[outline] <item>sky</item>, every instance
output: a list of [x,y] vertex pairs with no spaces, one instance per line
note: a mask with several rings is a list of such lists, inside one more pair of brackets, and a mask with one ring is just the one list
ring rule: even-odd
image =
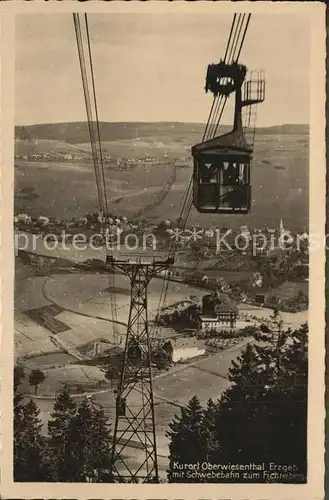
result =
[[[152,122],[157,121],[206,122],[213,97],[205,93],[204,88],[207,64],[218,62],[224,54],[232,21],[232,14],[218,12],[218,15],[211,14],[175,13],[161,14],[139,13],[88,14],[99,115],[99,120],[114,122],[123,121]],[[72,14],[68,13],[44,14],[17,15],[16,28],[15,116],[17,125],[81,121],[86,119],[86,115]],[[264,69],[266,78],[266,100],[258,107],[257,126],[268,126],[287,123],[309,123],[309,98],[310,42],[309,23],[306,16],[290,15],[253,14],[251,20],[240,59],[249,69]],[[231,123],[232,106],[228,106],[221,123]]]

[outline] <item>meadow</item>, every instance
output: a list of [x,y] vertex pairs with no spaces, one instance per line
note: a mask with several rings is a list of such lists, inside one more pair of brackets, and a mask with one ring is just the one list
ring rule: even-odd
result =
[[[201,127],[193,126],[175,129],[169,125],[161,127],[144,127],[125,129],[123,124],[116,139],[110,141],[104,131],[103,153],[113,158],[134,159],[135,163],[122,170],[105,164],[105,175],[110,212],[130,218],[146,218],[155,222],[166,218],[175,219],[179,217],[183,201],[192,172],[190,147],[201,139]],[[300,230],[308,227],[308,158],[309,152],[307,131],[297,127],[295,133],[293,128],[279,128],[274,130],[260,129],[256,135],[252,176],[252,189],[253,207],[250,215],[238,217],[206,215],[200,215],[192,208],[189,221],[193,223],[231,227],[247,224],[257,227],[269,226],[277,227],[282,216],[286,226]],[[30,162],[15,160],[15,211],[28,213],[33,216],[44,215],[64,219],[97,211],[98,207],[93,167],[91,163],[75,162]],[[16,154],[30,154],[44,152],[72,152],[91,151],[88,142],[67,143],[60,140],[42,138],[25,140],[16,138]],[[144,161],[146,156],[162,159],[163,165]],[[76,140],[84,139],[81,135]]]

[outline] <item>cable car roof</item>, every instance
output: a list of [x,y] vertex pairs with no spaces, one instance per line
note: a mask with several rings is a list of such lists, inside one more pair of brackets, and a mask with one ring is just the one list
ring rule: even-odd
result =
[[237,154],[241,152],[251,155],[253,150],[252,146],[248,144],[244,136],[240,130],[236,130],[211,139],[197,144],[192,147],[192,156],[198,153],[205,153],[210,152],[214,154],[232,153]]

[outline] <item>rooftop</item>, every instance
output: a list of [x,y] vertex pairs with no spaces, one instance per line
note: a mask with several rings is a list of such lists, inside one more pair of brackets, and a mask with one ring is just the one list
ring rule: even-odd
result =
[[217,316],[207,315],[200,315],[199,318],[201,321],[211,321],[216,322],[218,321],[218,317]]

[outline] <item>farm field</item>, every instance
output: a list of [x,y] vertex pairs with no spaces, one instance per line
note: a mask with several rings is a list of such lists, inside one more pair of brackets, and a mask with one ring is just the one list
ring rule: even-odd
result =
[[[308,321],[308,311],[302,311],[294,313],[284,312],[279,313],[287,327],[296,328]],[[247,304],[240,304],[239,307],[240,312],[249,314],[258,318],[261,320],[264,318],[269,317],[274,313],[271,309],[264,307],[259,307]]]
[[282,300],[288,299],[296,296],[299,291],[301,291],[306,294],[308,294],[308,289],[309,287],[308,282],[296,282],[286,281],[281,285],[274,290],[273,293],[275,293],[277,297],[281,299]]
[[[75,311],[107,319],[111,319],[110,299],[108,291],[108,277],[97,275],[63,275],[53,276],[47,280],[45,287],[45,293],[48,298],[57,304]],[[128,318],[128,312],[130,296],[125,292],[129,292],[129,280],[125,276],[119,275],[115,277],[115,284],[126,293],[117,293],[116,297],[117,315],[117,320],[126,323]],[[189,299],[191,295],[195,295],[200,296],[203,292],[198,289],[180,283],[170,282],[165,305],[168,305],[185,299]],[[152,315],[157,309],[163,281],[158,279],[153,279],[149,286],[149,294],[148,303],[150,320],[152,319]]]
[[[167,466],[168,446],[168,441],[165,435],[169,424],[175,416],[180,413],[180,405],[186,404],[193,395],[197,394],[203,405],[210,398],[217,399],[228,388],[229,383],[225,376],[212,373],[213,365],[212,357],[194,366],[184,366],[177,372],[168,374],[155,380],[154,385],[154,401],[157,435],[157,446],[160,457],[160,470],[163,474]],[[87,383],[89,379],[101,380],[101,372],[93,367],[93,370],[87,370],[83,367],[72,366],[47,371],[48,385],[44,390],[56,388],[50,384],[56,380],[57,387],[66,380],[70,382],[72,375],[76,384],[77,378],[82,383]],[[112,391],[100,389],[97,393],[92,393],[92,398],[95,403],[103,406],[110,421],[114,418],[115,396]],[[41,411],[41,416],[46,432],[46,425],[52,409],[52,399],[48,397],[39,397],[34,398]],[[225,360],[225,352],[221,361],[226,368],[241,352],[241,348],[237,347],[233,352],[227,353],[229,359]],[[131,450],[131,458],[138,459],[138,450]],[[79,402],[79,396],[74,399]],[[209,371],[206,365],[208,361]]]
[[[36,218],[39,214],[55,217],[59,219],[65,219],[99,211],[93,167],[91,163],[83,165],[63,163],[21,162],[16,162],[15,169],[15,212],[28,213]],[[121,215],[132,216],[140,211],[146,206],[156,202],[164,187],[171,183],[174,175],[174,168],[169,165],[159,166],[146,165],[142,166],[138,165],[128,171],[106,170],[107,190],[110,211]],[[21,196],[22,190],[33,186],[33,192],[28,196]],[[54,184],[54,175],[57,179]]]
[[[110,422],[114,421],[115,395],[109,382],[104,380],[104,371],[99,367],[85,364],[74,357],[77,347],[101,338],[113,339],[112,325],[107,319],[110,315],[107,277],[99,275],[54,275],[50,277],[33,277],[21,263],[16,283],[15,312],[15,345],[16,357],[37,354],[24,360],[27,370],[34,368],[41,368],[46,377],[36,396],[32,396],[40,409],[40,415],[45,433],[52,408],[55,394],[65,384],[69,384],[76,400],[81,400],[81,392],[88,393],[95,403],[103,406]],[[160,475],[165,475],[168,452],[168,440],[165,435],[169,424],[180,411],[180,406],[187,404],[193,395],[197,395],[203,405],[210,398],[217,400],[230,384],[227,377],[231,362],[236,359],[244,348],[245,341],[233,348],[194,362],[176,367],[171,371],[161,374],[153,381]],[[51,305],[57,313],[56,318],[70,328],[54,336],[45,328],[33,322],[27,314],[31,309],[46,308]],[[129,283],[124,276],[116,276],[117,288],[118,318],[127,321]],[[168,296],[171,303],[201,292],[189,286],[171,282]],[[153,279],[150,286],[151,297],[150,308],[157,306],[162,280]],[[273,311],[241,305],[241,309],[260,316],[269,315]],[[128,449],[130,463],[138,459],[140,451],[136,449]],[[26,378],[24,384],[27,392],[31,392]],[[62,348],[52,342],[54,337]],[[139,396],[132,394],[138,404]],[[105,319],[92,317],[97,315]],[[25,323],[25,331],[21,328]],[[299,315],[298,320],[304,319]]]
[[[60,354],[66,349],[75,358],[80,359],[76,349],[91,342],[104,339],[108,342],[114,342],[114,334],[111,316],[110,300],[108,290],[108,278],[104,275],[87,275],[67,274],[48,277],[31,277],[17,281],[15,292],[15,356],[33,357],[33,362],[45,367],[66,365],[66,361],[60,362]],[[117,312],[117,320],[125,324],[116,326],[120,342],[124,341],[126,324],[128,319],[129,297],[129,282],[127,278],[121,275],[116,277],[116,284],[118,291],[116,298]],[[68,328],[52,336],[48,329],[32,320],[29,311],[47,307],[54,303],[58,309],[56,319]],[[198,365],[198,377],[202,376],[202,370],[208,371],[211,376],[225,376],[233,355],[225,355],[226,363],[221,359],[223,355],[219,354],[211,358],[211,362],[207,360]],[[167,298],[167,304],[173,303],[206,293],[185,284],[170,282]],[[157,307],[162,284],[161,280],[153,279],[150,285],[149,315],[150,320]],[[271,310],[264,308],[254,307],[247,304],[240,304],[239,309],[261,319],[272,314]],[[286,323],[296,327],[307,320],[308,312],[281,314]],[[166,338],[173,332],[165,331],[160,333]],[[289,284],[283,285],[283,289],[289,288]]]
[[[174,166],[175,158],[185,158],[190,165],[190,146],[197,141],[198,133],[184,131],[180,134],[172,132],[170,137],[170,127],[165,134],[150,129],[147,136],[137,138],[127,137],[113,141],[104,141],[104,148],[114,157],[137,159],[146,155],[162,158],[167,154],[168,164],[156,165],[149,163],[138,163],[123,170],[106,167],[105,172],[110,212],[133,219],[138,215],[156,222],[165,218],[178,219],[186,190],[192,171],[191,166],[182,168]],[[279,219],[283,218],[287,227],[302,229],[308,225],[308,135],[304,133],[267,133],[261,130],[256,135],[252,180],[253,188],[253,209],[250,215],[233,218],[229,216],[222,216],[220,222],[215,215],[200,215],[192,208],[190,222],[205,225],[220,225],[233,228],[242,224],[251,224],[255,227],[262,227],[266,225],[277,227]],[[15,212],[28,212],[31,216],[45,215],[62,219],[97,211],[98,207],[94,175],[91,163],[61,163],[23,162],[17,159],[15,171]],[[28,141],[17,140],[16,151],[29,150],[49,150],[59,141],[39,139],[46,142],[42,147]],[[69,144],[68,149],[88,150],[88,143]],[[24,189],[33,189],[28,196],[21,196]],[[52,182],[56,172],[56,183]]]
[[[228,388],[229,384],[228,380],[217,375],[215,375],[206,371],[199,370],[198,367],[190,366],[183,370],[162,379],[156,380],[154,384],[155,394],[157,396],[165,398],[173,402],[185,406],[194,395],[197,395],[202,403],[205,404],[209,398],[217,399],[224,390]],[[212,361],[210,357],[208,361]]]

